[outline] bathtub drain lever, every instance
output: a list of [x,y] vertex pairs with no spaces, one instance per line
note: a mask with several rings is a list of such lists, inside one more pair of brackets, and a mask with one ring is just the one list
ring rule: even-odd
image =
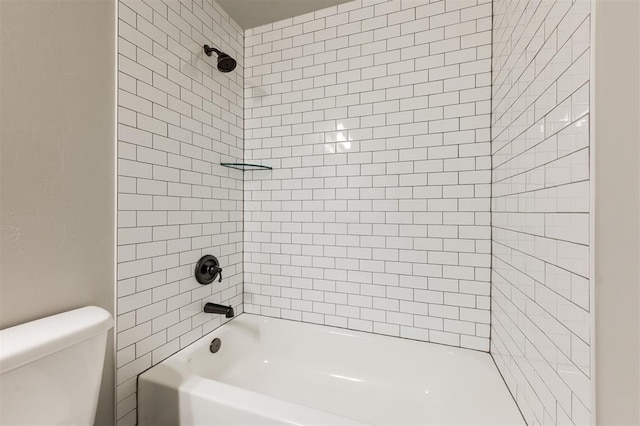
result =
[[217,353],[219,350],[221,346],[221,340],[218,338],[214,338],[210,344],[210,352],[213,353]]

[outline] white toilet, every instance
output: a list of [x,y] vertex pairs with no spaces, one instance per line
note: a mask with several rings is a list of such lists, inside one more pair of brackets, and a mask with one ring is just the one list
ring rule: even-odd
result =
[[106,310],[96,307],[85,307],[5,329],[0,331],[0,425],[90,425],[94,424],[104,360],[108,330],[113,326],[113,319]]

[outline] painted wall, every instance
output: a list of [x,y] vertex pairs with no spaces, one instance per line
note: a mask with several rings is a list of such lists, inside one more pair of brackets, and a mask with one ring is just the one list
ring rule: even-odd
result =
[[218,0],[218,2],[243,29],[248,29],[278,21],[322,9],[342,3],[345,3],[350,0],[271,0],[267,3],[263,0]]
[[596,423],[600,425],[640,425],[640,316],[640,189],[640,2],[595,2],[595,87],[594,128],[595,132],[596,248],[596,360],[595,369],[597,390]]
[[[212,0],[183,1],[119,0],[118,63],[119,75],[118,112],[118,258],[117,307],[118,316],[116,397],[118,425],[128,425],[136,422],[136,375],[221,325],[221,316],[202,313],[204,302],[231,304],[242,314],[242,238],[243,182],[242,172],[221,166],[219,162],[238,162],[243,157],[243,32]],[[204,253],[217,256],[224,270],[222,283],[201,286],[193,277],[196,262]],[[227,74],[219,73],[215,57],[204,56],[203,44],[212,45],[228,53],[238,61],[237,69]]]
[[414,1],[358,0],[245,31],[245,160],[270,166],[274,170],[245,173],[245,310],[260,314],[484,350],[489,350],[490,206],[490,105],[491,3],[486,1]]
[[492,188],[492,294],[491,351],[528,424],[587,424],[591,423],[592,395],[591,325],[593,302],[590,296],[590,141],[589,137],[590,1],[570,0],[518,2],[495,0],[494,5],[493,47],[492,152],[493,169]]
[[[0,230],[0,329],[87,305],[98,305],[113,313],[115,198],[114,194],[115,152],[114,132],[115,110],[115,1],[53,0],[45,2],[2,0],[0,4],[0,141]],[[96,425],[113,424],[113,345],[111,341],[108,347]]]

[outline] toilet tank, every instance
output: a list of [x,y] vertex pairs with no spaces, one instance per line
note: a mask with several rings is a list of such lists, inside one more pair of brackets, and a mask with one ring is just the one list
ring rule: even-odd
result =
[[0,331],[0,425],[93,425],[95,418],[105,353],[108,330],[113,326],[113,319],[107,311],[98,307],[85,307],[5,329]]

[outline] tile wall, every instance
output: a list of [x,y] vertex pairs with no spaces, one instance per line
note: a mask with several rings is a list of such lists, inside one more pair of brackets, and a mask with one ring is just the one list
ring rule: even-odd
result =
[[[359,0],[243,32],[213,0],[119,0],[118,255],[117,413],[119,425],[135,424],[135,376],[220,325],[220,319],[200,313],[205,301],[231,303],[241,312],[244,273],[244,311],[482,350],[490,350],[529,423],[588,423],[590,419],[589,138],[589,2],[585,0],[493,1],[483,0]],[[226,270],[224,283],[201,287],[192,277],[192,269],[201,254],[217,254]],[[203,57],[201,45],[214,44],[238,59],[238,68],[228,75],[217,72],[214,58]],[[241,172],[220,167],[219,162],[241,160],[271,166],[273,171]]]
[[[242,238],[243,182],[242,173],[219,166],[221,161],[239,161],[243,156],[243,32],[216,3],[210,0],[119,0],[118,43],[119,88],[118,99],[118,268],[117,297],[117,416],[119,425],[133,425],[136,420],[136,376],[220,325],[221,317],[202,313],[203,303],[210,301],[234,305],[238,313],[242,312]],[[195,264],[202,254],[215,254],[224,268],[224,281],[207,286],[200,286],[192,276]],[[228,74],[217,72],[215,57],[204,57],[202,47],[206,42],[227,52],[239,62],[236,70]]]
[[590,2],[586,0],[539,0],[525,1],[495,0],[494,5],[493,54],[492,147],[493,172],[492,185],[493,262],[492,287],[491,351],[498,366],[529,424],[590,424],[592,362],[591,358],[590,239],[589,88],[590,56]]
[[489,351],[490,291],[490,192],[491,172],[490,129],[492,3],[486,0],[356,0],[341,5],[245,31],[245,161],[272,166],[274,170],[245,173],[245,311],[260,314]]

